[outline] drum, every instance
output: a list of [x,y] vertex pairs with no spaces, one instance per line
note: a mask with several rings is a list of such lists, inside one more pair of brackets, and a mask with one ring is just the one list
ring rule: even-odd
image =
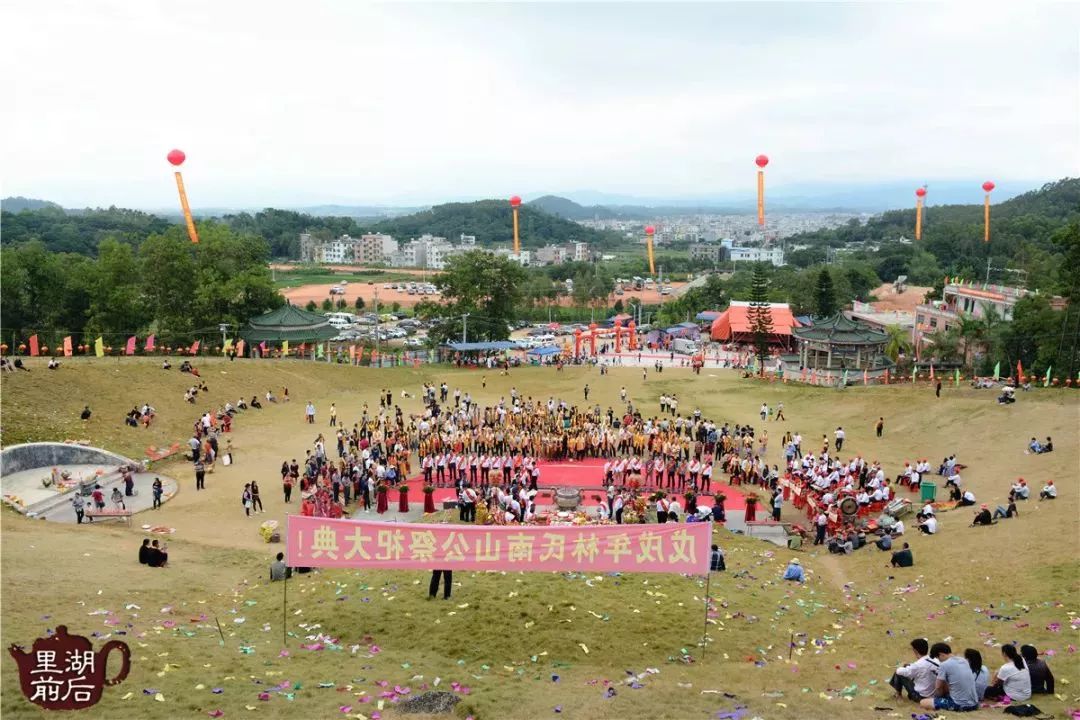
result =
[[845,518],[857,515],[859,507],[857,501],[852,497],[847,497],[840,501],[839,507]]

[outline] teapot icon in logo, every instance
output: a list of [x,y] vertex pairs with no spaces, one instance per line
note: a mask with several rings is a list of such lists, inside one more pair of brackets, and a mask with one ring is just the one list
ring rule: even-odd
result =
[[[8,651],[18,664],[22,691],[29,701],[49,710],[73,710],[89,708],[101,700],[104,687],[118,684],[126,678],[130,669],[130,650],[126,643],[114,640],[105,644],[100,652],[94,652],[91,640],[83,636],[68,634],[66,625],[59,625],[52,636],[35,640],[32,652],[27,652],[20,646],[12,644]],[[120,671],[114,678],[105,679],[108,654],[115,649],[120,649],[122,661]]]

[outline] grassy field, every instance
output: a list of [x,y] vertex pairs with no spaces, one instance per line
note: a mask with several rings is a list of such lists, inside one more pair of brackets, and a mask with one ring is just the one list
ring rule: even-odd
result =
[[339,283],[344,280],[350,283],[365,283],[374,282],[378,283],[401,282],[416,282],[417,278],[411,274],[396,272],[392,270],[381,270],[375,269],[358,272],[321,267],[303,267],[284,271],[279,269],[274,272],[275,284],[276,288],[295,287],[312,284]]
[[[161,463],[160,471],[180,479],[181,492],[150,519],[137,518],[134,528],[44,525],[4,510],[0,532],[0,581],[4,643],[28,643],[61,622],[80,635],[119,633],[133,647],[133,673],[87,716],[107,718],[196,718],[220,709],[228,717],[405,717],[379,695],[398,688],[451,690],[461,697],[458,718],[708,718],[746,705],[748,718],[908,718],[915,708],[892,698],[884,684],[912,637],[948,638],[954,648],[977,647],[992,670],[1003,664],[996,643],[1022,641],[1050,651],[1060,698],[1037,697],[1038,707],[1059,717],[1078,704],[1078,643],[1078,396],[1063,391],[1022,394],[1016,406],[998,407],[988,392],[947,388],[940,401],[926,387],[856,388],[847,391],[760,384],[721,370],[694,376],[671,369],[642,383],[637,371],[520,370],[507,377],[485,372],[430,368],[377,371],[291,361],[258,363],[200,360],[213,405],[288,387],[294,401],[240,416],[232,438],[238,463],[208,476],[206,491],[196,494],[190,470],[183,462]],[[382,387],[415,391],[423,381],[444,380],[489,403],[517,388],[522,394],[579,401],[585,381],[601,406],[615,405],[622,384],[642,408],[653,413],[660,392],[677,393],[686,412],[696,404],[716,421],[755,422],[759,403],[783,401],[790,422],[769,424],[771,461],[778,462],[783,429],[799,430],[809,443],[843,424],[849,449],[895,468],[907,459],[957,454],[969,467],[963,477],[982,502],[999,502],[1018,475],[1037,488],[1053,477],[1062,489],[1059,501],[1021,505],[1021,516],[990,528],[971,529],[968,511],[943,512],[941,535],[911,538],[917,566],[905,571],[888,569],[885,555],[869,549],[843,558],[806,550],[795,553],[719,530],[715,538],[728,551],[729,571],[712,577],[707,648],[701,648],[705,591],[703,578],[657,575],[595,576],[545,574],[457,573],[452,601],[426,601],[426,573],[326,571],[290,580],[286,611],[280,585],[265,582],[267,564],[276,547],[263,544],[236,500],[244,481],[261,480],[268,519],[285,520],[276,471],[285,458],[301,457],[316,433],[302,424],[303,403],[311,398],[322,414],[333,400],[347,425]],[[188,377],[162,371],[153,360],[71,360],[60,372],[5,375],[3,389],[3,442],[81,437],[136,456],[146,445],[183,441],[196,414],[207,407],[182,402]],[[141,521],[174,526],[168,570],[143,569],[135,559]],[[6,655],[0,666],[3,717],[40,717],[20,695],[14,663]],[[122,412],[143,401],[158,408],[158,422],[149,430],[127,429]],[[792,555],[801,557],[811,579],[800,588],[778,581],[782,568]],[[1057,452],[1040,457],[1023,454],[1029,436],[1053,435]],[[87,401],[96,413],[86,425],[76,415]],[[886,417],[885,438],[872,436],[877,416]],[[406,413],[420,408],[417,400],[406,400]]]

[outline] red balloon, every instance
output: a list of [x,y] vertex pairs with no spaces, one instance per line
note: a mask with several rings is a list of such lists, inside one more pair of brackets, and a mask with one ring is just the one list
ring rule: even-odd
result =
[[921,198],[926,196],[927,192],[925,188],[918,188],[915,192],[916,196]]
[[516,208],[520,206],[522,201],[520,197],[515,195],[510,198],[510,203],[511,207]]
[[175,166],[179,166],[186,160],[186,156],[184,152],[178,149],[172,149],[167,155],[168,162]]
[[756,165],[760,168],[764,168],[769,163],[769,159],[766,155],[763,154],[756,156],[755,161]]
[[654,227],[650,225],[645,227],[645,231],[646,235],[654,235],[655,231]]
[[995,184],[991,181],[987,181],[982,184],[982,188],[985,192],[989,193],[995,189]]

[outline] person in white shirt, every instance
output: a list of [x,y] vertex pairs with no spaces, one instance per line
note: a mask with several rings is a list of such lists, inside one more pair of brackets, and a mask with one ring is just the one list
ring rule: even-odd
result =
[[938,527],[938,520],[932,515],[928,515],[918,526],[920,531],[928,535],[936,534]]
[[1015,645],[1006,644],[1001,647],[1006,663],[994,674],[984,696],[989,699],[1000,698],[1006,695],[1015,703],[1024,703],[1032,697],[1030,671]]
[[1050,499],[1057,499],[1057,490],[1053,480],[1049,480],[1040,492],[1039,500]]
[[892,527],[891,532],[894,537],[902,536],[905,532],[905,528],[903,522],[898,519]]
[[838,427],[834,434],[837,454],[841,451],[846,435],[842,428],[843,427]]
[[915,638],[910,644],[916,657],[916,661],[898,668],[889,683],[896,691],[898,699],[906,691],[910,700],[918,702],[924,698],[932,697],[934,693],[939,662],[928,655],[929,647],[928,641],[923,638]]

